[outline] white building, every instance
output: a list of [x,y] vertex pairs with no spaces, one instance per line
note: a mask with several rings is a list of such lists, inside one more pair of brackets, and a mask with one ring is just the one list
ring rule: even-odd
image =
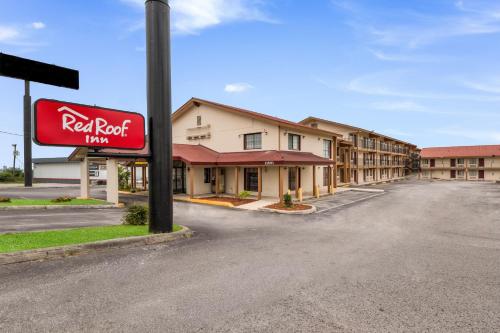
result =
[[[33,159],[33,181],[39,183],[52,183],[75,184],[80,184],[80,163],[77,161],[70,161],[65,157],[61,158],[37,158]],[[105,183],[107,178],[106,165],[102,163],[91,163],[89,166],[89,173],[90,181],[94,183]]]

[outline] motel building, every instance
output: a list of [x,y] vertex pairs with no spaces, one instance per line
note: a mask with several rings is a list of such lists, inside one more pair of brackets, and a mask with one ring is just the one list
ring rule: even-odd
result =
[[442,147],[422,148],[421,155],[421,170],[419,174],[419,179],[435,179],[452,180],[475,181],[500,181],[500,145],[481,145],[479,146],[466,146]]
[[[405,164],[412,149],[416,146],[370,132],[344,125],[345,127],[331,126],[331,122],[307,119],[298,123],[247,110],[196,98],[192,98],[172,115],[173,165],[173,195],[186,197],[235,196],[246,190],[256,199],[271,198],[280,201],[285,193],[290,192],[296,200],[333,194],[338,185],[361,184],[402,178],[405,174]],[[147,162],[148,146],[140,151],[112,149],[93,150],[85,148],[77,148],[68,159],[80,162],[82,197],[89,196],[88,164],[97,162],[106,164],[108,201],[118,203],[118,164],[130,168],[132,176],[132,188],[147,189]],[[371,147],[362,146],[366,136],[369,140]],[[379,165],[379,156],[387,156],[382,160],[384,164]],[[379,151],[379,147],[391,151]],[[349,136],[354,131],[355,137]]]
[[413,165],[419,154],[419,150],[416,145],[396,139],[365,129],[314,117],[308,117],[299,123],[312,127],[341,134],[342,137],[337,148],[337,173],[339,185],[364,184],[370,184],[398,180],[403,178],[410,173],[414,171]]

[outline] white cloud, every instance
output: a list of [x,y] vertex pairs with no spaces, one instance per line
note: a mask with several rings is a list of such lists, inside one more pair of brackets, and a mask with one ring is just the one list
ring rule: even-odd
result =
[[44,29],[46,27],[45,23],[41,22],[34,22],[31,24],[32,28],[33,28],[37,30]]
[[19,31],[12,27],[0,26],[0,42],[7,42],[12,41],[19,37],[20,35]]
[[228,84],[226,85],[224,90],[229,93],[239,93],[247,91],[253,88],[253,86],[247,83],[231,83],[233,84]]
[[398,54],[389,54],[379,50],[369,50],[376,58],[382,61],[395,62],[408,62],[419,63],[432,62],[436,60],[430,58],[430,57],[410,55]]
[[430,131],[436,134],[451,136],[464,138],[477,141],[488,143],[493,143],[500,142],[500,131],[492,130],[477,130],[464,128],[462,127],[455,126],[453,127],[449,127],[434,129]]
[[[270,18],[263,10],[266,1],[262,0],[171,0],[170,5],[172,12],[172,25],[174,33],[193,34],[197,34],[201,30],[222,24],[240,21],[259,21],[271,23],[276,23],[276,21]],[[144,0],[121,0],[122,2],[133,5],[139,8],[144,8]]]
[[471,89],[486,93],[495,94],[500,94],[500,80],[485,80],[480,82],[468,81],[463,81],[463,85]]
[[393,111],[419,112],[424,113],[428,111],[425,107],[416,103],[412,101],[391,101],[387,102],[377,102],[372,104],[373,108],[378,110]]

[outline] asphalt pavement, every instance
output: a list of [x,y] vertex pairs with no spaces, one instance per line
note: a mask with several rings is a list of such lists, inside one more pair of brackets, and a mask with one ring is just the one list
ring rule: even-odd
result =
[[197,232],[193,239],[172,244],[115,250],[51,261],[0,266],[0,331],[11,332],[47,331],[54,332],[304,332],[500,332],[500,185],[487,183],[433,182],[412,182],[390,183],[385,194],[317,214],[305,216],[294,216],[242,211],[180,203],[175,204],[175,222],[189,227]]

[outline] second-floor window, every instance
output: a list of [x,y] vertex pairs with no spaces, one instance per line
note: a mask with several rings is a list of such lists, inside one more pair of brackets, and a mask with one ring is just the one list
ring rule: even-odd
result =
[[261,133],[253,133],[249,134],[245,134],[244,137],[244,149],[246,150],[257,149],[261,149],[262,147],[262,137]]
[[292,134],[288,134],[288,149],[291,150],[300,150],[301,148],[301,139],[300,135]]
[[330,159],[332,158],[331,153],[332,149],[332,142],[333,141],[324,139],[323,142],[323,157]]

